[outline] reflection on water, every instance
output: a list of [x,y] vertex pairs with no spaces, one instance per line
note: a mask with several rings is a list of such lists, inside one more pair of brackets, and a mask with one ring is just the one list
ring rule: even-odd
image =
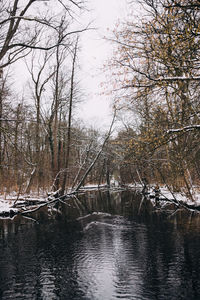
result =
[[163,299],[200,299],[200,242],[199,217],[189,215],[181,211],[173,215],[170,208],[161,213],[155,210],[150,202],[141,200],[137,194],[127,192],[110,194],[106,192],[96,194],[94,192],[83,195],[57,210],[40,211],[33,215],[39,222],[18,217],[13,221],[1,220],[0,235],[0,299],[36,299],[91,300],[138,299],[144,300]]

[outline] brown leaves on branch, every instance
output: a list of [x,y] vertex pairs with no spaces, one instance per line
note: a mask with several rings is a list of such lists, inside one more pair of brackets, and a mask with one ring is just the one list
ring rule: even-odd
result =
[[[138,127],[134,130],[138,134],[133,138],[129,137],[130,142],[126,148],[126,162],[128,157],[131,164],[140,164],[140,168],[158,168],[165,178],[169,173],[172,178],[183,177],[187,191],[191,198],[190,188],[193,180],[200,179],[199,164],[199,148],[197,140],[200,138],[199,134],[200,88],[200,42],[199,38],[200,30],[200,2],[188,0],[164,0],[160,1],[152,0],[141,0],[141,9],[144,13],[144,17],[137,18],[129,16],[129,20],[122,25],[117,27],[112,39],[116,45],[117,49],[111,63],[115,74],[115,83],[116,99],[122,99],[115,104],[131,111],[139,117]],[[156,170],[154,176],[159,180],[159,175]],[[159,160],[166,164],[158,164]],[[190,179],[187,174],[193,174]]]

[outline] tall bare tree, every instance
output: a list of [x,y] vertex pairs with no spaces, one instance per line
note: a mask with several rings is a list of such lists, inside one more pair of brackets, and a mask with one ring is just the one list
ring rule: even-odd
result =
[[75,84],[74,80],[75,72],[75,66],[77,57],[78,43],[78,36],[74,47],[74,50],[72,62],[71,78],[70,81],[71,81],[70,86],[69,106],[68,120],[67,135],[67,148],[65,160],[65,167],[63,179],[61,187],[61,195],[65,194],[64,193],[67,179],[67,176],[69,172],[68,168],[69,166],[70,151],[71,143],[71,135],[72,117],[72,113],[74,96]]

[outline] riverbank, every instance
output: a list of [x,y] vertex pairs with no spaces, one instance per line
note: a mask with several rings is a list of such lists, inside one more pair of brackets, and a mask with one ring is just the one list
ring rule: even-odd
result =
[[[43,195],[37,195],[33,193],[26,195],[18,195],[14,193],[7,195],[0,195],[0,217],[6,217],[10,218],[18,214],[22,214],[36,209],[46,205],[51,204],[59,200],[59,198],[55,198],[53,194],[49,196]],[[167,202],[171,202],[177,206],[182,206],[183,208],[200,211],[200,187],[193,187],[193,201],[183,193],[179,192],[175,192],[169,191],[168,187],[162,186],[159,189],[159,198],[160,206],[164,207]],[[112,191],[135,190],[142,193],[144,187],[140,184],[129,185],[131,184],[122,186],[116,185],[112,185],[110,188],[106,185],[88,185],[80,188],[79,193],[83,193],[87,191],[93,191],[99,189],[103,189]],[[155,187],[152,185],[147,188],[143,194],[147,198],[156,206],[155,195]]]
[[36,206],[47,202],[45,195],[35,196],[34,194],[26,195],[21,195],[20,197],[14,193],[10,194],[4,195],[0,195],[0,217],[7,217],[9,218],[21,213],[27,209],[27,208],[36,207]]
[[[184,192],[175,192],[169,191],[168,187],[162,186],[160,188],[159,186],[160,193],[159,191],[160,197],[161,198],[163,198],[167,200],[176,200],[179,202],[181,202],[190,205],[199,206],[200,204],[200,187],[193,187],[193,192],[192,197],[193,195],[193,200],[187,196]],[[155,195],[154,188],[154,186],[150,186],[148,190],[149,195],[151,196]]]

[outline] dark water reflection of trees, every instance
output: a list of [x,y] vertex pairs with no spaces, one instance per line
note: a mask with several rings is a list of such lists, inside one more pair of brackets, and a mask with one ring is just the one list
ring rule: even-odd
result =
[[[41,211],[33,216],[38,222],[18,217],[14,221],[8,220],[1,220],[0,235],[0,277],[1,299],[86,299],[157,299],[198,299],[200,295],[200,242],[199,219],[198,215],[192,216],[188,213],[181,211],[176,214],[169,210],[161,213],[156,211],[149,201],[142,201],[138,193],[127,193],[89,192],[85,195],[81,195],[74,201],[56,210]],[[82,215],[87,217],[74,220]],[[94,212],[102,212],[97,214],[91,214]]]

